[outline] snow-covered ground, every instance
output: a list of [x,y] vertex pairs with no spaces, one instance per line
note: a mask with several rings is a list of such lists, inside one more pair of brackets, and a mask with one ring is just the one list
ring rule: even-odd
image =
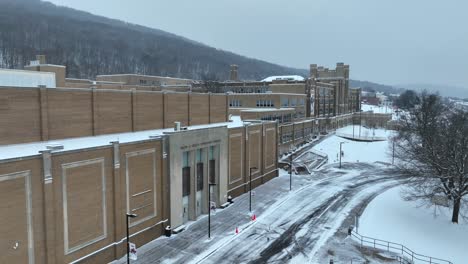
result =
[[378,106],[366,104],[362,104],[361,107],[361,108],[364,112],[368,111],[372,111],[375,113],[394,113],[394,112],[391,106]]
[[433,257],[445,259],[451,261],[455,264],[461,264],[468,263],[468,222],[462,219],[458,225],[451,223],[451,211],[447,208],[440,208],[436,210],[432,207],[420,206],[419,202],[412,202],[404,201],[400,195],[401,191],[404,187],[397,187],[389,190],[378,196],[368,205],[360,219],[359,228],[359,234],[381,239],[405,245],[405,246],[419,254],[427,255]]
[[[342,138],[334,135],[315,146],[314,149],[325,153],[329,156],[328,163],[335,163],[339,161],[339,156],[340,142],[345,142],[342,146],[343,153],[342,162],[378,162],[376,161],[391,163],[392,159],[391,154],[391,150],[389,147],[389,141],[371,142],[362,142],[354,141]],[[394,131],[382,129],[368,129],[362,126],[361,129],[361,136],[368,136],[385,137],[387,138],[392,135]],[[337,130],[337,133],[353,134],[353,126],[348,126]],[[359,134],[359,127],[357,124],[354,128],[354,132],[356,136]]]

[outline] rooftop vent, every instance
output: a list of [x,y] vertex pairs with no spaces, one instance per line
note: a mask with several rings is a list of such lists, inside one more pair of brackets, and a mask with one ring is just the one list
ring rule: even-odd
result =
[[55,151],[53,150],[63,150],[64,148],[65,147],[61,144],[57,144],[59,143],[55,144],[50,144],[45,147],[49,150]]
[[181,129],[181,122],[174,122],[174,131],[180,131]]

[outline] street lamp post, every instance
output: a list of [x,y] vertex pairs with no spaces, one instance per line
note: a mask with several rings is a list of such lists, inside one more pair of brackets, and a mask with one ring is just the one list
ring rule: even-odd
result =
[[344,144],[347,142],[340,142],[340,146],[339,159],[339,168],[341,168],[341,163],[342,149],[342,144]]
[[250,181],[249,182],[249,211],[252,212],[252,170],[257,170],[257,168],[255,167],[251,167],[249,170]]
[[211,187],[217,185],[214,183],[209,183],[208,186],[208,238],[212,237],[211,236]]
[[127,213],[126,216],[126,234],[127,252],[127,264],[131,263],[130,262],[130,255],[129,257],[130,250],[129,233],[129,218],[136,218],[137,216],[137,214],[131,214]]

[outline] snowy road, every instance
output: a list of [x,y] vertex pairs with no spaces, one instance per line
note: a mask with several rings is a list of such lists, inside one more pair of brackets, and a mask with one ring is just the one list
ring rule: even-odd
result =
[[302,263],[307,262],[316,263],[315,254],[326,241],[335,233],[351,210],[363,200],[399,183],[393,174],[381,166],[365,164],[345,164],[342,171],[331,166],[323,169],[316,176],[321,180],[305,185],[282,200],[278,201],[258,217],[256,221],[245,226],[238,235],[232,235],[213,245],[195,258],[191,263],[219,263],[223,262],[234,263]]

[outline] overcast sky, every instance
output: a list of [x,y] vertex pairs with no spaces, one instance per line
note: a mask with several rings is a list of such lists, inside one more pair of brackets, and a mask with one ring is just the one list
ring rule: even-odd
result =
[[339,60],[351,65],[351,78],[389,84],[409,84],[418,83],[447,84],[457,86],[468,87],[468,1],[461,0],[287,0],[155,0],[49,0],[54,3],[88,11],[92,13],[164,30],[176,34],[225,50],[283,65],[306,69],[312,63],[332,67]]

